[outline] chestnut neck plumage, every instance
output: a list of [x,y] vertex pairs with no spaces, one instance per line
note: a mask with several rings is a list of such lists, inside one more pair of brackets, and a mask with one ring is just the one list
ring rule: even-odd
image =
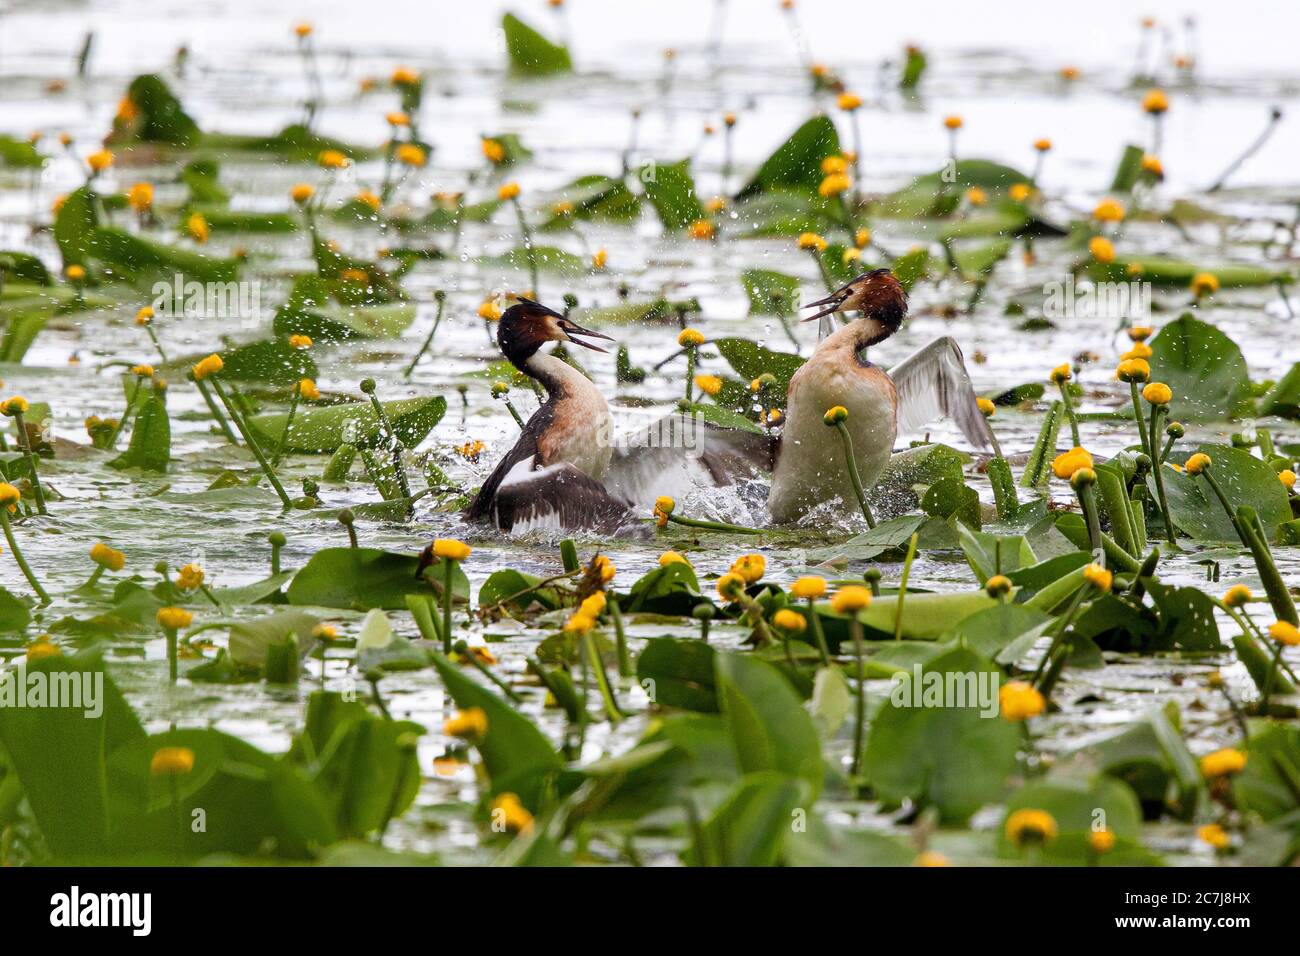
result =
[[905,299],[900,308],[893,304],[882,308],[878,307],[850,322],[825,339],[818,347],[818,351],[830,354],[842,353],[844,358],[868,364],[862,354],[865,349],[890,337],[900,328],[906,309]]

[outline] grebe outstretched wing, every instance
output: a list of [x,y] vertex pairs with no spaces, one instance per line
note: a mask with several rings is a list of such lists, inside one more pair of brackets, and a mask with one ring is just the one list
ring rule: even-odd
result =
[[968,441],[978,448],[990,448],[993,444],[990,426],[979,409],[977,399],[958,344],[952,337],[944,336],[928,343],[889,369],[888,373],[896,386],[898,397],[897,425],[899,433],[914,432],[937,418],[948,417],[954,421]]
[[531,530],[588,530],[604,534],[613,534],[636,528],[635,518],[625,503],[611,496],[602,483],[567,462],[535,469],[531,461],[520,461],[502,478],[490,503],[488,514],[500,528],[508,532],[523,532]]
[[698,417],[679,412],[661,418],[644,429],[622,437],[616,446],[603,484],[610,494],[649,514],[653,502],[660,494],[677,498],[703,486],[724,486],[771,471],[774,463],[776,440],[766,433],[714,425]]

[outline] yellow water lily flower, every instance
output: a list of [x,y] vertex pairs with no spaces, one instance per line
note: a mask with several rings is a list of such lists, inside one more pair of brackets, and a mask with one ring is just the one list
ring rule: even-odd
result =
[[173,631],[189,627],[193,620],[192,613],[182,608],[176,607],[162,607],[157,613],[156,618],[159,625],[166,630]]
[[453,539],[435,539],[433,546],[434,554],[439,558],[457,562],[466,560],[472,552],[472,548],[459,540]]
[[1069,481],[1078,470],[1084,468],[1092,468],[1094,463],[1091,454],[1081,447],[1076,446],[1070,450],[1059,455],[1053,460],[1053,472],[1057,478]]
[[1167,384],[1159,382],[1150,382],[1142,390],[1142,397],[1150,404],[1160,406],[1167,405],[1171,402],[1173,395],[1172,390]]
[[859,585],[849,585],[840,588],[831,598],[830,603],[831,609],[838,614],[853,614],[868,607],[871,603],[873,598],[872,591],[867,587]]
[[1054,817],[1044,809],[1024,808],[1015,811],[1008,816],[1005,825],[1005,832],[1007,839],[1018,846],[1022,846],[1033,843],[1044,844],[1054,841],[1058,833],[1058,826]]
[[1237,608],[1244,606],[1253,599],[1253,594],[1248,586],[1241,584],[1230,586],[1222,598],[1223,603],[1228,607]]
[[121,571],[125,564],[125,557],[124,553],[101,542],[93,545],[89,552],[92,560],[95,564],[110,571]]
[[1031,685],[1022,681],[1010,681],[999,687],[999,707],[1002,718],[1012,723],[1021,722],[1044,713],[1046,705],[1043,695]]
[[802,599],[815,599],[824,596],[827,591],[827,583],[825,578],[818,576],[805,576],[799,578],[791,585],[790,592],[794,597]]
[[161,747],[152,755],[150,763],[150,773],[154,776],[175,776],[186,775],[192,772],[195,764],[195,752],[188,747],[176,746]]
[[1113,583],[1113,573],[1095,562],[1085,567],[1083,573],[1084,580],[1090,584],[1099,591],[1105,593],[1110,591]]
[[805,630],[807,626],[807,622],[804,616],[793,610],[784,608],[777,611],[773,617],[773,624],[782,630],[792,633],[799,633]]
[[224,363],[220,356],[213,353],[198,362],[192,366],[192,370],[194,377],[198,380],[202,380],[222,371],[224,367]]
[[486,712],[482,708],[471,707],[465,710],[460,711],[443,723],[443,731],[444,735],[466,739],[482,739],[488,733],[488,720]]
[[1277,621],[1271,624],[1268,632],[1271,639],[1288,646],[1295,646],[1300,645],[1300,630],[1294,625],[1286,621]]
[[1248,757],[1243,751],[1233,748],[1224,748],[1200,757],[1200,769],[1205,777],[1211,779],[1239,774],[1245,767]]
[[765,559],[763,555],[756,553],[750,553],[737,558],[730,567],[730,571],[740,575],[748,586],[760,581],[765,572]]

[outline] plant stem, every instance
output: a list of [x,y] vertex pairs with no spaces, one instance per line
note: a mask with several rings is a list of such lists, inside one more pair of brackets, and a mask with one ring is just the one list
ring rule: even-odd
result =
[[830,666],[829,650],[820,618],[816,611],[815,600],[810,597],[807,602],[810,623],[821,658],[822,666],[826,667]]
[[21,448],[25,454],[31,474],[34,495],[39,513],[43,515],[48,514],[45,499],[37,468],[37,459],[32,447],[22,412],[16,411],[12,413],[18,434],[18,440]]
[[225,416],[207,388],[207,382],[196,378],[195,384],[206,403],[214,419],[230,444],[238,446],[239,442],[232,430]]
[[127,405],[120,419],[107,440],[107,449],[112,449],[125,426],[129,415],[133,409],[141,388],[141,379],[137,376],[134,381],[134,387],[128,399]]
[[[1162,471],[1164,458],[1168,453],[1174,439],[1170,437],[1169,444],[1157,459],[1154,450],[1158,445],[1158,425],[1162,406],[1152,405],[1148,446],[1152,462],[1152,473],[1156,486],[1158,501],[1165,526],[1167,539],[1171,545],[1176,546],[1176,534],[1165,491]],[[1141,420],[1139,416],[1138,423],[1141,430]]]
[[599,651],[595,644],[592,633],[588,632],[582,638],[588,662],[588,670],[594,675],[603,703],[606,714],[611,724],[616,725],[623,717],[618,707],[608,680]]
[[865,494],[855,458],[852,440],[846,426],[843,422],[836,422],[835,427],[840,435],[844,449],[847,468],[853,488],[865,520],[870,528],[875,528],[876,522],[867,502]]
[[176,630],[172,628],[164,628],[168,662],[169,682],[175,684],[178,678],[178,635]]
[[1090,546],[1094,555],[1104,554],[1098,507],[1095,493],[1091,485],[1082,485],[1077,490],[1077,496],[1084,514],[1089,533]]
[[1142,449],[1155,464],[1155,454],[1151,446],[1147,432],[1143,425],[1144,417],[1142,413],[1141,400],[1137,382],[1130,382],[1130,390],[1135,419]]
[[1077,418],[1069,391],[1068,381],[1060,381],[1058,385],[1062,398],[1062,402],[1069,423],[1074,447],[1081,447],[1081,438]]
[[862,625],[855,613],[850,623],[850,628],[854,646],[856,665],[857,694],[855,708],[854,754],[851,769],[851,776],[856,780],[860,774],[864,748],[866,703],[865,690],[864,647]]
[[3,532],[16,561],[27,580],[39,597],[43,606],[51,603],[51,598],[38,581],[21,551],[13,533],[7,508],[0,506],[0,524],[3,528]]
[[725,523],[680,517],[675,515],[669,515],[668,520],[676,524],[699,529],[730,533],[754,535],[761,535],[763,530]]
[[910,539],[900,580],[895,616],[894,633],[894,640],[901,640],[904,604],[912,565],[916,555],[919,535],[913,532]]
[[1276,678],[1283,645],[1279,641],[1275,647],[1263,689],[1260,707],[1263,714],[1266,718],[1269,711],[1269,700]]
[[294,384],[290,407],[287,415],[285,425],[278,440],[276,449],[271,459],[271,467],[277,467],[283,456],[287,443],[289,431],[297,410],[301,396],[301,382]]
[[429,334],[419,350],[404,371],[404,377],[408,379],[419,362],[432,343],[442,320],[445,306],[445,293],[439,289],[435,294],[437,309],[434,322]]
[[444,576],[442,600],[442,618],[443,630],[444,653],[450,655],[452,648],[451,631],[453,580],[454,562],[449,558],[443,558],[444,570]]
[[1051,641],[1047,650],[1040,661],[1030,681],[1031,685],[1038,685],[1043,674],[1044,668],[1055,653],[1061,642],[1065,633],[1071,625],[1086,594],[1091,593],[1092,585],[1085,581],[1077,591],[1065,614],[1058,621]]
[[618,657],[619,671],[620,676],[624,678],[631,678],[635,673],[627,642],[624,623],[618,603],[616,598],[607,601],[615,631]]
[[1218,483],[1208,468],[1200,473],[1205,478],[1236,530],[1243,545],[1249,548],[1251,543],[1237,518],[1235,513]]
[[531,237],[522,208],[517,198],[512,198],[511,202],[514,207],[527,254],[533,293],[534,297],[540,297],[538,273],[535,251]]
[[163,363],[166,364],[168,361],[167,355],[161,345],[155,330],[151,324],[146,324],[145,328]]
[[217,379],[211,379],[214,390],[241,434],[245,443],[253,453],[264,473],[281,500],[285,510],[292,509],[292,503],[271,466],[240,415],[236,411],[232,403]]
[[521,430],[525,427],[525,423],[520,414],[509,398],[505,398],[503,402]]
[[401,455],[403,447],[391,424],[386,412],[373,387],[368,390],[369,397],[379,422],[392,448],[392,454],[393,466],[402,496],[409,501],[412,496]]

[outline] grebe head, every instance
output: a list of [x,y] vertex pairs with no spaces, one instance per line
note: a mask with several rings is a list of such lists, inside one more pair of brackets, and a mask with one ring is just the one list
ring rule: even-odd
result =
[[908,305],[907,293],[889,268],[880,268],[862,274],[828,296],[804,306],[806,308],[821,308],[803,321],[812,321],[838,311],[860,311],[865,318],[874,319],[882,325],[887,335],[892,334],[899,328],[906,314]]
[[583,340],[581,336],[610,340],[611,337],[599,332],[583,328],[559,313],[530,299],[520,298],[518,303],[507,309],[499,321],[497,336],[498,343],[504,355],[517,365],[534,355],[542,345],[549,341],[573,342],[595,351],[606,352],[603,348]]

